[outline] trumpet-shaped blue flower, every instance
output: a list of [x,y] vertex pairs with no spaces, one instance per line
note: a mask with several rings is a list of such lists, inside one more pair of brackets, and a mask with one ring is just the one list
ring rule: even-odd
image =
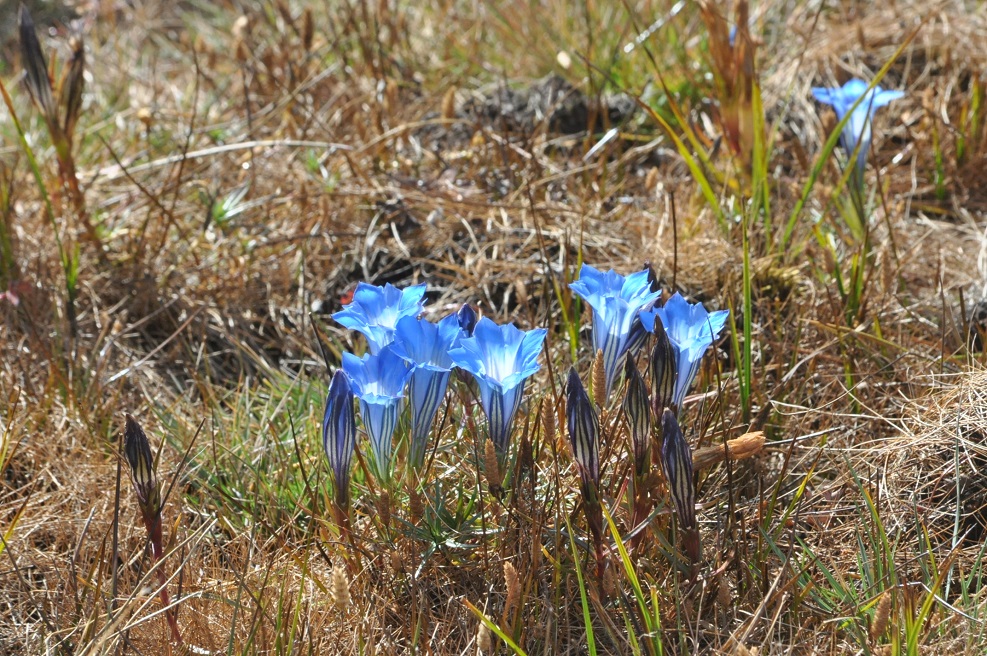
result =
[[370,439],[375,471],[378,477],[385,481],[390,479],[393,432],[397,424],[404,395],[404,389],[412,372],[411,366],[388,345],[384,347],[376,354],[367,354],[361,359],[350,353],[343,353],[342,368],[349,378],[355,396],[359,399],[363,425]]
[[729,313],[725,310],[709,313],[701,303],[689,303],[677,292],[661,307],[641,314],[641,319],[646,329],[654,331],[658,328],[656,318],[660,320],[674,352],[675,360],[675,387],[672,399],[676,411],[680,409],[686,394],[698,371],[703,356],[723,328]]
[[361,282],[357,285],[352,301],[341,310],[333,314],[332,318],[342,325],[363,334],[367,340],[370,352],[376,354],[393,341],[393,336],[398,320],[406,316],[417,317],[423,311],[425,284],[413,286],[402,290],[388,283],[381,287]]
[[452,349],[449,354],[455,365],[472,374],[479,388],[482,406],[488,421],[488,433],[500,455],[506,454],[514,418],[522,398],[526,379],[540,369],[537,359],[547,333],[545,329],[522,331],[511,324],[501,326],[485,317],[476,322],[472,337],[462,339],[459,347]]
[[347,508],[349,499],[349,479],[352,460],[354,454],[356,433],[354,407],[354,397],[346,373],[338,368],[331,380],[327,396],[322,428],[323,445],[333,476],[336,503],[341,508]]
[[[871,126],[876,110],[905,95],[902,91],[883,90],[879,85],[868,90],[868,83],[858,79],[852,79],[841,87],[835,88],[813,88],[812,93],[819,102],[831,105],[841,121],[848,113],[852,113],[844,127],[841,136],[841,143],[849,156],[856,150],[857,154],[855,166],[858,183],[862,181],[867,156],[872,140],[872,130]],[[862,98],[861,102],[850,112],[854,104]]]
[[413,367],[410,383],[410,395],[412,406],[412,418],[410,460],[413,467],[420,468],[424,462],[427,442],[437,410],[445,395],[453,363],[448,353],[458,342],[462,334],[458,315],[450,315],[436,324],[412,317],[404,317],[398,320],[391,349]]
[[578,281],[571,282],[569,287],[593,308],[593,321],[592,330],[594,351],[602,350],[606,383],[606,394],[609,395],[626,353],[636,341],[635,334],[639,332],[639,315],[644,310],[649,310],[660,296],[660,291],[652,291],[648,270],[639,271],[624,277],[611,270],[605,273],[583,263]]

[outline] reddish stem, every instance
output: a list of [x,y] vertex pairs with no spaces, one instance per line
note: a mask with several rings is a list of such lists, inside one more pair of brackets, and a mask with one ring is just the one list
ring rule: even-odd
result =
[[177,622],[176,609],[171,607],[170,596],[167,589],[167,579],[163,565],[162,526],[160,515],[145,521],[145,525],[148,531],[154,563],[160,563],[157,569],[157,576],[160,587],[160,599],[165,611],[165,616],[172,634],[172,640],[179,645],[183,643]]

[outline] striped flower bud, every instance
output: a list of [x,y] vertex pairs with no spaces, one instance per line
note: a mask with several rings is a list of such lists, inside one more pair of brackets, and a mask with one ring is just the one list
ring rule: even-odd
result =
[[626,380],[626,390],[622,406],[629,425],[636,474],[640,476],[646,472],[651,460],[650,450],[651,440],[651,414],[647,389],[644,381],[631,359],[627,359],[625,376]]
[[48,75],[48,66],[42,49],[36,33],[35,25],[28,9],[22,4],[19,11],[18,22],[21,50],[22,63],[25,69],[25,84],[34,102],[44,115],[49,124],[57,123],[57,109],[50,79]]
[[126,417],[124,452],[131,469],[131,478],[141,511],[146,523],[151,523],[161,515],[161,502],[159,486],[153,468],[153,458],[148,439],[141,427],[129,412]]
[[673,348],[661,321],[657,318],[654,323],[654,331],[656,338],[656,342],[649,359],[649,373],[651,380],[651,395],[652,409],[655,417],[662,417],[665,408],[672,408],[677,411],[673,404],[676,381],[676,362]]
[[584,481],[592,482],[596,486],[599,482],[599,428],[598,417],[574,367],[569,371],[567,387],[567,418],[569,435],[574,457]]
[[472,335],[478,319],[475,309],[470,304],[463,304],[460,309],[456,314],[458,321],[460,327],[467,337],[471,337]]
[[663,440],[661,454],[662,465],[680,525],[684,529],[692,529],[696,528],[695,503],[695,487],[693,481],[693,469],[691,451],[680,429],[674,412],[666,407],[662,416]]
[[73,135],[76,123],[81,113],[84,88],[85,50],[81,35],[73,35],[68,43],[71,50],[71,57],[60,84],[60,101],[64,109],[64,118],[63,129],[67,137],[71,139]]
[[341,369],[337,369],[330,382],[325,408],[322,428],[323,446],[332,471],[335,493],[335,500],[339,508],[347,508],[349,500],[349,481],[351,465],[355,447],[356,430],[354,408],[354,397],[346,373]]

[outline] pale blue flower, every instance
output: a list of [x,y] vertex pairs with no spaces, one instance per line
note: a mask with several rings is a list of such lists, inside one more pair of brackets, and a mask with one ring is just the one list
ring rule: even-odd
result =
[[406,316],[416,317],[423,311],[425,284],[413,286],[402,290],[388,283],[381,287],[360,282],[354,292],[352,301],[341,310],[333,314],[332,318],[345,327],[359,332],[365,336],[371,353],[376,354],[393,340],[393,334],[399,319]]
[[361,417],[370,441],[375,470],[379,478],[386,480],[390,479],[393,434],[397,424],[404,396],[404,389],[412,372],[411,366],[388,345],[375,354],[366,353],[362,359],[350,353],[343,353],[342,367],[349,378],[353,392],[360,402]]
[[[703,355],[724,327],[729,311],[725,310],[709,313],[701,303],[689,303],[677,292],[664,305],[651,311],[642,313],[641,318],[645,328],[654,332],[661,327],[665,330],[675,355],[676,371],[675,389],[672,399],[676,411],[680,409],[685,396],[699,369]],[[661,321],[660,327],[656,321],[656,317]]]
[[482,406],[488,421],[488,433],[500,455],[506,454],[514,418],[522,398],[526,380],[541,368],[537,360],[547,333],[546,329],[535,329],[525,332],[510,324],[501,326],[486,318],[482,318],[476,323],[472,337],[462,339],[459,347],[451,350],[450,355],[455,365],[472,374],[479,388]]
[[605,273],[583,263],[578,281],[571,282],[569,287],[593,308],[592,330],[594,351],[603,351],[603,360],[606,377],[606,392],[608,396],[628,350],[636,343],[635,334],[640,332],[639,316],[642,311],[649,310],[660,296],[660,291],[652,291],[647,268],[624,277],[611,270]]
[[327,396],[322,429],[323,446],[332,471],[336,503],[341,508],[347,508],[349,499],[349,481],[351,465],[355,447],[355,437],[356,433],[354,407],[354,397],[346,373],[338,368],[331,380]]
[[420,468],[424,462],[428,437],[437,411],[446,393],[451,370],[454,365],[448,351],[457,345],[463,333],[458,315],[449,315],[435,325],[421,318],[403,317],[397,323],[391,347],[396,354],[414,367],[410,382],[410,394],[412,409],[411,443],[409,461],[415,469]]
[[[882,89],[879,85],[868,90],[868,83],[858,79],[852,79],[841,87],[833,88],[812,88],[813,95],[818,101],[832,106],[837,116],[841,121],[848,113],[852,113],[841,134],[841,144],[849,155],[857,151],[855,167],[858,182],[862,182],[864,169],[868,153],[872,140],[872,130],[871,126],[876,110],[904,96],[904,92]],[[850,112],[854,104],[862,98],[861,102]]]

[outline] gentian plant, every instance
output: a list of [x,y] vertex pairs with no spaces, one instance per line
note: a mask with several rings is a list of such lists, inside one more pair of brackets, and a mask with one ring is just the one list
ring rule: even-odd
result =
[[[154,562],[160,562],[163,557],[162,519],[161,515],[163,507],[159,483],[155,474],[149,441],[138,422],[130,414],[126,414],[124,452],[131,471],[131,479],[148,537]],[[175,610],[171,605],[163,563],[158,563],[157,576],[160,587],[159,595],[174,642],[180,644],[182,640],[177,622]]]
[[[631,449],[634,464],[633,487],[631,494],[633,506],[632,527],[636,529],[645,519],[650,512],[651,507],[648,480],[651,472],[652,416],[648,390],[644,380],[631,359],[626,360],[626,389],[622,407],[630,429]],[[632,544],[636,545],[644,534],[642,530],[633,539]]]
[[661,307],[641,314],[641,319],[647,329],[657,332],[657,321],[661,322],[675,355],[676,380],[672,404],[677,413],[680,410],[686,394],[697,374],[704,354],[723,328],[729,312],[725,310],[709,313],[701,303],[689,303],[677,292]]
[[521,402],[526,380],[540,369],[537,359],[547,333],[545,329],[522,331],[512,324],[498,325],[488,318],[481,318],[475,325],[472,337],[462,339],[459,346],[450,350],[449,354],[454,364],[472,375],[479,389],[481,401],[488,423],[488,435],[495,445],[499,458],[503,461],[507,452],[514,418]]
[[568,286],[593,308],[592,334],[594,351],[602,351],[606,381],[606,396],[608,397],[626,354],[634,341],[636,329],[640,324],[639,313],[650,309],[660,296],[660,292],[652,292],[648,270],[639,271],[624,277],[612,270],[604,273],[584,263],[580,270],[579,278]]
[[350,353],[343,353],[342,367],[350,382],[355,396],[359,399],[362,422],[371,442],[374,472],[380,481],[390,482],[392,466],[392,440],[402,405],[405,387],[412,373],[412,367],[388,345],[375,354],[369,353],[360,358]]
[[417,470],[423,465],[428,439],[438,408],[445,396],[453,364],[449,352],[459,341],[463,333],[458,315],[450,315],[435,325],[424,319],[407,316],[400,319],[397,324],[392,345],[394,352],[413,367],[410,383],[410,394],[412,409],[412,419],[410,453],[409,459],[411,466]]
[[566,409],[567,413],[567,424],[573,455],[579,471],[584,509],[588,525],[594,541],[596,556],[598,579],[602,581],[604,561],[602,543],[602,508],[599,497],[600,471],[599,454],[600,428],[597,414],[574,367],[569,372],[566,389],[567,397]]
[[818,101],[832,106],[837,116],[841,120],[849,113],[850,117],[844,126],[841,136],[841,144],[850,157],[856,152],[855,171],[855,184],[862,186],[864,169],[872,138],[872,123],[876,110],[904,96],[903,92],[883,89],[879,86],[870,87],[867,82],[857,79],[852,79],[841,87],[831,88],[812,88],[812,94]]
[[354,397],[346,373],[338,368],[331,380],[327,396],[322,428],[323,445],[332,473],[336,505],[343,515],[349,507],[349,477],[355,446],[356,429],[355,424]]
[[692,452],[681,431],[674,412],[666,407],[661,417],[663,440],[661,451],[661,458],[663,470],[676,511],[684,549],[694,565],[700,561],[700,544],[695,512],[695,487],[693,476]]
[[382,287],[360,282],[357,286],[351,302],[332,315],[333,319],[345,327],[360,332],[367,340],[370,353],[376,354],[393,341],[394,332],[400,319],[407,316],[416,317],[422,312],[424,304],[423,298],[426,286],[422,284],[406,288],[402,290],[388,283]]

